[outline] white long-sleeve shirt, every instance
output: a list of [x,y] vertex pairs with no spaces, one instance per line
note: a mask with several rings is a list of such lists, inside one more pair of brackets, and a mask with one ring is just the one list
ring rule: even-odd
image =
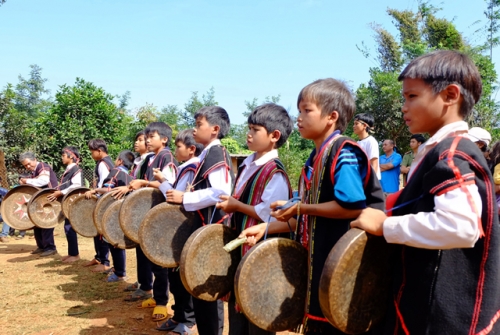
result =
[[[49,171],[44,169],[41,172],[37,177],[33,178],[27,178],[26,180],[26,184],[31,185],[37,187],[42,187],[47,186],[50,182],[50,173]],[[36,171],[36,167],[41,163],[37,162],[35,169]]]
[[[80,170],[71,178],[70,183],[71,183],[70,186],[62,190],[61,191],[62,194],[65,195],[72,190],[82,186],[81,179],[82,181],[81,174],[81,170]],[[68,165],[65,171],[65,173],[66,173],[77,164],[74,163],[72,163]]]
[[[383,228],[384,238],[390,243],[403,244],[419,248],[432,249],[472,248],[479,238],[478,213],[482,213],[482,203],[477,186],[475,184],[466,186],[475,204],[475,209],[471,207],[466,194],[460,187],[434,197],[435,206],[433,212],[422,212],[400,216],[389,217],[384,221]],[[467,122],[460,121],[446,125],[420,147],[411,167],[408,179],[410,181],[412,174],[427,153],[440,142],[448,137],[466,134],[468,129]]]
[[102,188],[103,183],[105,179],[106,179],[110,172],[110,168],[109,170],[107,166],[103,161],[101,162],[100,162],[98,167],[99,181],[97,188]]
[[[220,167],[209,173],[208,177],[211,187],[209,188],[184,193],[183,200],[184,207],[186,211],[196,211],[211,206],[213,206],[220,201],[220,195],[231,195],[231,189],[232,181],[230,175],[226,181],[227,174],[226,167]],[[199,156],[200,162],[202,162],[211,146],[222,144],[219,139],[213,141],[208,145],[207,145]]]
[[[194,177],[194,171],[187,171],[178,181],[175,189],[184,192],[186,191],[188,183],[191,183]],[[185,167],[191,164],[200,162],[199,157],[193,157],[178,167],[178,173],[177,178],[179,178],[180,174]],[[162,182],[159,188],[161,192],[165,195],[167,191],[173,188],[173,184],[169,183],[168,178],[166,181]]]
[[[277,220],[269,215],[271,211],[270,206],[274,201],[283,200],[288,200],[290,192],[287,182],[284,175],[280,173],[275,173],[267,185],[261,197],[262,202],[254,206],[254,210],[260,218],[262,222],[270,222]],[[244,166],[235,188],[235,194],[241,194],[243,191],[247,181],[265,164],[271,160],[278,158],[278,150],[272,150],[255,161],[255,153],[247,157],[240,166],[240,167]]]

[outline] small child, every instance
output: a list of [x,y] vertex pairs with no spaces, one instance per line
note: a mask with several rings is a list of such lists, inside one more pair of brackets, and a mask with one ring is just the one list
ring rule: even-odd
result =
[[[231,227],[239,234],[245,229],[263,222],[268,222],[270,218],[270,205],[275,201],[289,199],[292,192],[287,174],[278,156],[278,150],[287,140],[293,128],[293,123],[286,109],[273,103],[269,103],[258,107],[249,115],[248,122],[247,145],[254,153],[246,158],[239,168],[232,196],[220,196],[222,201],[216,205],[227,213],[233,213],[231,217]],[[276,333],[261,329],[250,322],[237,308],[234,292],[231,292],[228,303],[229,325],[229,335],[272,335]],[[245,255],[251,247],[244,245],[241,249],[241,256]]]
[[[72,190],[82,186],[82,178],[81,169],[78,164],[80,160],[79,150],[74,146],[67,146],[62,150],[61,157],[62,163],[66,165],[66,169],[61,179],[61,181],[56,191],[47,197],[49,201],[54,201],[58,198],[65,195]],[[71,263],[80,260],[78,245],[78,240],[76,232],[73,229],[69,220],[65,218],[64,228],[68,245],[68,255],[61,258],[61,261],[67,263]]]
[[374,118],[371,114],[367,113],[358,114],[354,117],[353,128],[353,132],[357,135],[359,139],[357,142],[360,147],[364,150],[367,155],[371,165],[376,172],[378,180],[381,180],[381,173],[379,165],[379,158],[380,152],[379,145],[377,141],[371,134],[373,132],[374,122]]
[[466,138],[468,126],[464,120],[469,117],[475,104],[480,99],[482,88],[481,76],[470,58],[456,51],[440,50],[421,56],[411,61],[399,76],[399,80],[403,82],[403,95],[405,102],[402,108],[403,117],[411,133],[429,133],[430,137],[421,147],[415,158],[410,170],[406,187],[398,193],[387,198],[389,218],[382,210],[368,208],[351,224],[375,235],[384,236],[387,242],[395,245],[396,252],[393,258],[393,286],[385,319],[384,334],[498,334],[500,330],[497,322],[500,314],[500,230],[491,177],[486,160],[477,146]]
[[[167,201],[172,203],[183,204],[186,211],[198,211],[199,215],[194,215],[193,231],[205,224],[214,223],[224,223],[228,216],[221,210],[214,207],[220,200],[220,195],[230,195],[232,182],[234,178],[230,157],[227,151],[221,144],[220,140],[228,134],[230,127],[230,121],[226,110],[218,106],[202,107],[194,116],[196,122],[193,136],[196,142],[201,144],[205,147],[199,157],[200,163],[194,177],[193,182],[188,192],[172,189],[167,191]],[[222,334],[224,318],[223,305],[220,300],[211,302],[193,298],[196,322],[200,335],[215,335]]]
[[[176,189],[184,191],[190,186],[199,163],[198,157],[203,149],[203,146],[195,141],[193,137],[193,129],[187,129],[178,133],[175,140],[176,149],[175,154],[177,160],[184,163],[178,167],[178,174],[173,187],[157,168],[154,174],[155,179],[161,182],[160,189],[165,195],[168,189]],[[190,334],[193,330],[195,323],[195,319],[192,296],[187,291],[182,283],[178,269],[174,268],[168,268],[168,275],[170,286],[170,290],[175,299],[175,305],[171,306],[174,311],[174,315],[155,329],[165,331],[171,331],[171,334]]]
[[[289,208],[276,210],[276,206],[282,206],[287,201],[277,201],[271,204],[271,215],[278,220],[269,223],[269,233],[284,233],[289,231],[288,222],[297,229],[297,239],[309,252],[309,284],[303,325],[305,334],[344,334],[329,323],[323,314],[319,302],[319,283],[326,259],[334,245],[349,229],[350,222],[358,216],[364,208],[373,207],[382,210],[384,206],[384,196],[379,182],[363,149],[354,141],[341,135],[351,119],[355,110],[354,98],[345,84],[337,80],[330,78],[315,81],[302,89],[297,102],[299,113],[297,120],[298,129],[302,137],[314,141],[315,147],[303,168],[299,185],[299,195],[302,200]],[[239,237],[247,237],[247,243],[254,245],[264,234],[267,225],[263,224],[245,229]]]

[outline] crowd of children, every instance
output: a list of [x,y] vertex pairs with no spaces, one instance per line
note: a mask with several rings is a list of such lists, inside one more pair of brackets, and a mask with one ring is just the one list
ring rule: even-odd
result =
[[[355,102],[352,94],[343,82],[331,78],[318,80],[304,87],[299,93],[297,125],[300,136],[313,142],[315,147],[303,167],[299,185],[291,185],[277,150],[285,143],[293,128],[292,119],[283,107],[271,102],[258,107],[248,116],[247,146],[254,153],[246,158],[234,176],[229,154],[220,141],[228,134],[230,126],[228,112],[219,106],[202,107],[195,115],[195,129],[180,131],[175,140],[175,158],[170,150],[172,130],[166,123],[155,122],[137,134],[134,147],[137,158],[128,150],[121,152],[114,163],[108,155],[105,142],[96,138],[87,144],[96,163],[96,186],[88,195],[112,192],[117,199],[142,187],[159,188],[168,202],[182,205],[186,211],[195,212],[193,230],[210,223],[226,224],[248,240],[241,248],[242,256],[261,239],[267,229],[270,234],[295,231],[295,239],[309,251],[308,291],[302,328],[305,334],[343,334],[326,320],[319,303],[319,282],[327,256],[337,241],[352,227],[360,228],[395,245],[392,270],[393,288],[388,298],[390,302],[384,322],[370,332],[378,334],[500,334],[497,321],[500,317],[500,235],[495,194],[500,187],[500,145],[493,146],[490,156],[495,166],[495,180],[481,150],[466,136],[468,131],[467,119],[481,95],[481,79],[476,67],[468,57],[455,51],[437,51],[414,59],[398,77],[403,84],[403,118],[412,134],[429,134],[430,138],[419,147],[407,172],[405,188],[386,197],[380,185],[380,170],[384,165],[378,154],[378,144],[370,135],[374,117],[360,113],[354,117],[354,131],[359,138],[358,142],[342,135],[355,113]],[[156,329],[174,334],[193,334],[196,328],[200,335],[222,335],[224,313],[222,301],[209,302],[193,297],[184,289],[177,270],[164,268],[149,261],[138,245],[137,250],[137,282],[128,286],[127,301],[141,301],[140,307],[154,307],[152,319],[160,322]],[[22,178],[20,183],[56,188],[52,201],[79,185],[79,149],[68,146],[62,151],[62,159],[67,168],[59,184],[49,165],[37,161],[32,154],[21,155],[20,162],[33,173],[32,178]],[[96,256],[86,266],[94,266],[93,271],[109,271],[109,282],[126,280],[125,251],[112,246],[100,235],[94,241]],[[254,326],[237,308],[233,293],[228,297],[229,335],[274,334]],[[55,253],[52,230],[35,230],[38,248],[33,252],[48,255]],[[79,259],[77,236],[67,221],[65,227],[69,253],[62,261],[71,262]],[[168,291],[175,296],[174,315],[167,319]],[[297,186],[300,201],[283,208]],[[107,256],[111,253],[113,264],[113,271]]]

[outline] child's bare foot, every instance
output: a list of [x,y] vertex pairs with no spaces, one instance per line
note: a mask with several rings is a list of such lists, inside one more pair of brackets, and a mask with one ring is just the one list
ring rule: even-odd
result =
[[102,264],[100,264],[98,265],[91,270],[93,272],[103,272],[110,269],[110,267]]
[[78,255],[74,256],[69,256],[62,261],[65,263],[72,263],[77,261],[80,260],[80,256]]
[[64,255],[61,259],[62,262],[63,260],[63,262],[68,258],[71,256],[69,255],[65,256]]
[[92,260],[84,264],[83,266],[87,267],[99,264],[99,263],[96,259],[92,259]]

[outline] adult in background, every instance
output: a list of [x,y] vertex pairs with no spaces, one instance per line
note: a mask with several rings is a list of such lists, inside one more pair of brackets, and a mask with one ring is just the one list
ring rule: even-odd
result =
[[387,139],[383,141],[382,149],[385,154],[380,156],[381,183],[384,193],[393,193],[399,191],[399,182],[400,168],[402,160],[401,155],[394,150],[394,141],[390,139]]
[[374,122],[374,118],[371,114],[367,113],[363,113],[355,115],[353,125],[353,132],[359,137],[358,145],[364,150],[368,157],[370,164],[376,173],[377,179],[381,180],[381,171],[379,165],[379,145],[376,139],[371,135],[369,134],[373,132]]
[[407,177],[412,163],[416,154],[417,154],[419,146],[426,141],[425,137],[420,134],[413,134],[410,139],[410,146],[411,150],[405,153],[401,165],[401,173],[403,176],[403,187],[405,187],[407,182]]
[[[38,162],[33,152],[25,152],[19,156],[19,161],[27,170],[31,172],[31,178],[20,178],[20,185],[29,185],[41,188],[54,188],[58,186],[58,180],[56,175],[50,166],[46,163]],[[50,256],[57,253],[56,247],[54,241],[54,228],[45,229],[36,227],[34,229],[34,234],[37,245],[37,249],[31,252],[31,254],[40,254],[40,257]]]

